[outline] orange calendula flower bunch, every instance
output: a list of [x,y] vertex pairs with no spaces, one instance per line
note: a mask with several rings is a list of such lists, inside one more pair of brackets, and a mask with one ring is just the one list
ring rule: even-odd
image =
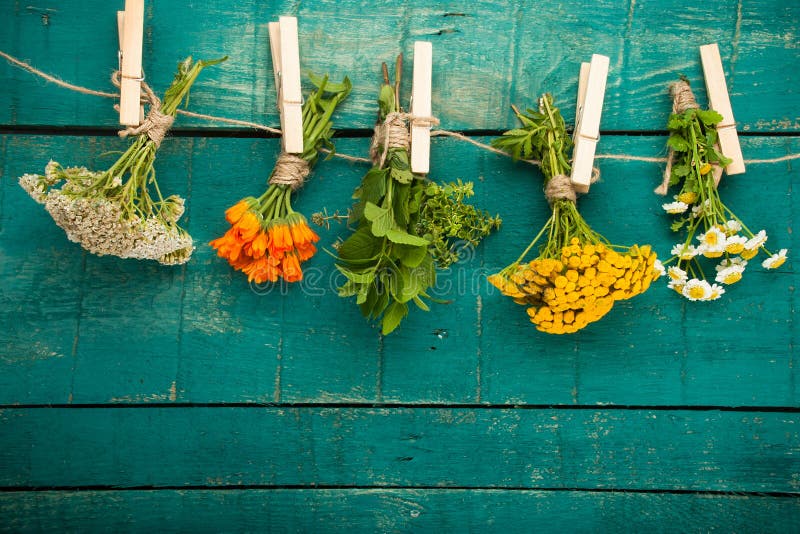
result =
[[[663,273],[663,269],[649,245],[618,246],[610,244],[607,239],[592,229],[581,216],[576,206],[576,195],[569,182],[568,152],[572,146],[563,119],[548,93],[541,98],[539,111],[528,110],[528,115],[515,110],[523,127],[508,132],[494,141],[492,145],[507,151],[515,157],[532,158],[540,161],[545,180],[545,195],[551,205],[552,215],[538,234],[515,262],[489,278],[490,282],[517,303],[526,307],[531,321],[541,331],[553,334],[573,333],[598,320],[611,310],[615,301],[627,299],[642,293]],[[528,253],[545,234],[548,240],[539,248],[539,256],[530,262],[523,261]]]
[[281,278],[287,282],[296,282],[302,280],[303,274],[301,264],[317,253],[315,244],[320,237],[309,227],[305,217],[291,208],[291,194],[300,187],[318,159],[320,147],[334,148],[330,141],[333,134],[331,117],[339,103],[345,99],[351,90],[351,83],[347,77],[342,83],[330,83],[326,77],[320,79],[311,74],[310,79],[316,87],[307,97],[303,106],[303,126],[304,152],[299,155],[281,153],[269,180],[269,188],[259,197],[246,197],[225,211],[225,217],[231,227],[223,236],[210,242],[219,256],[225,258],[233,268],[247,275],[248,281],[257,283],[274,282]]

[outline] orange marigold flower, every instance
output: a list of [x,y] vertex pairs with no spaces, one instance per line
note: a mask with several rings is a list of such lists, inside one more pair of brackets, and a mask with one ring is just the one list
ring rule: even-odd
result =
[[240,242],[247,242],[254,239],[261,229],[261,225],[258,217],[253,211],[247,210],[241,217],[238,222],[233,225],[234,235]]
[[281,266],[283,273],[283,278],[288,282],[296,282],[302,280],[303,275],[298,258],[295,254],[288,254],[284,256]]
[[285,252],[291,251],[294,246],[291,233],[288,225],[284,222],[278,222],[278,223],[271,225],[269,229],[269,248],[270,254],[280,257]]
[[210,246],[217,250],[218,256],[228,259],[230,261],[236,261],[241,253],[243,243],[237,240],[233,229],[231,229],[221,237],[210,242]]
[[227,209],[225,213],[226,220],[231,224],[237,223],[241,218],[249,209],[249,203],[243,199],[236,204]]
[[265,254],[268,247],[268,234],[262,230],[253,240],[250,244],[250,256],[254,258],[261,258]]
[[291,235],[295,245],[299,248],[300,245],[310,243],[315,243],[319,240],[319,236],[310,228],[305,220],[298,221],[300,222],[295,223],[290,226],[291,231]]
[[272,282],[276,282],[280,273],[280,268],[269,261],[268,257],[264,256],[256,260],[254,260],[241,271],[248,275],[248,282],[263,283],[267,281]]
[[236,270],[243,271],[251,265],[255,260],[248,256],[241,254],[238,258],[234,260],[228,259],[230,265]]
[[314,244],[310,243],[307,243],[302,245],[298,245],[296,249],[296,253],[300,262],[302,262],[307,260],[313,256],[316,252],[316,248]]

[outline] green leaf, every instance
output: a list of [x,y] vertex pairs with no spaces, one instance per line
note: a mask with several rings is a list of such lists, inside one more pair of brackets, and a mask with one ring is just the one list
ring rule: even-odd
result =
[[320,76],[310,71],[307,71],[307,75],[312,84],[316,87],[330,93],[343,93],[348,94],[352,88],[352,84],[346,76],[341,83],[332,82],[328,80],[328,75]]
[[428,286],[424,286],[425,280],[424,278],[419,276],[416,269],[410,270],[402,266],[401,265],[399,273],[401,282],[399,293],[394,297],[401,302],[407,302],[411,300]]
[[684,123],[680,115],[673,114],[670,117],[667,124],[667,129],[671,131],[676,131],[680,130],[684,127]]
[[345,284],[338,288],[338,295],[341,297],[349,297],[357,294],[360,290],[359,285],[351,281],[345,282]]
[[334,266],[349,280],[358,284],[370,284],[374,281],[375,273],[372,269],[365,272],[359,273],[353,271],[342,266],[338,264]]
[[683,137],[678,134],[672,134],[667,141],[667,145],[677,152],[685,152],[689,150],[689,144]]
[[417,281],[421,288],[420,293],[425,290],[425,289],[434,285],[436,280],[436,268],[433,259],[430,255],[426,255],[420,265],[412,270],[413,275]]
[[675,232],[679,231],[684,225],[687,221],[686,219],[680,219],[675,221],[671,224],[671,229],[674,233]]
[[430,311],[430,309],[427,305],[419,296],[414,296],[413,301],[417,306],[419,308],[423,310],[424,311]]
[[687,176],[691,171],[691,167],[688,165],[683,164],[679,165],[674,165],[672,168],[672,176],[682,177]]
[[370,202],[377,205],[386,193],[386,183],[387,171],[373,166],[366,174],[362,180],[361,184],[357,190],[357,198],[359,198],[364,202]]
[[381,86],[378,100],[380,111],[382,118],[395,110],[395,95],[394,88],[390,85],[385,84]]
[[407,151],[403,149],[391,149],[387,158],[387,161],[390,171],[391,178],[401,184],[407,184],[412,182],[414,177],[410,169],[409,157]]
[[372,318],[376,318],[380,316],[389,304],[390,299],[390,295],[388,290],[384,287],[376,290],[376,301],[369,315]]
[[387,335],[396,329],[408,312],[408,308],[407,304],[398,302],[392,302],[385,310],[382,320],[382,334]]
[[408,233],[397,227],[386,230],[386,237],[394,243],[416,246],[426,246],[430,244],[428,240]]
[[388,230],[394,227],[394,221],[392,215],[391,210],[387,208],[382,208],[370,202],[367,202],[364,209],[364,215],[366,219],[372,223],[371,230],[373,235],[379,237],[385,236]]
[[362,302],[357,302],[363,316],[368,317],[370,316],[374,308],[377,301],[377,290],[375,284],[367,286],[367,294],[366,299]]
[[723,117],[718,112],[708,109],[710,110],[697,110],[697,116],[699,120],[705,124],[710,126],[715,125],[722,121]]
[[408,225],[410,213],[409,212],[409,200],[411,185],[409,184],[400,184],[395,187],[393,193],[393,211],[396,224],[401,227],[405,227]]
[[403,265],[412,268],[418,267],[428,253],[428,246],[416,246],[399,244],[394,246],[393,251],[397,256]]
[[396,181],[401,184],[410,184],[413,180],[413,174],[410,170],[406,169],[399,169],[394,167],[390,167],[390,174],[392,178]]
[[368,227],[362,227],[348,237],[338,249],[338,254],[339,258],[345,261],[352,261],[363,260],[371,258],[375,255],[375,249],[377,244]]
[[368,298],[371,286],[369,285],[362,285],[358,293],[356,303],[359,305],[365,304]]

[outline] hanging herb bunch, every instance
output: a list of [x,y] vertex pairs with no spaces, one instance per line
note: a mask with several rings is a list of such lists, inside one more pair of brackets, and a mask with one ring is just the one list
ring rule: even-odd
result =
[[320,78],[311,74],[310,79],[315,88],[305,98],[302,110],[303,136],[303,153],[297,156],[282,151],[270,176],[268,189],[260,197],[245,197],[225,212],[226,220],[231,226],[223,236],[209,243],[235,269],[247,275],[248,281],[257,283],[276,282],[280,277],[287,282],[296,282],[303,279],[301,264],[314,255],[319,237],[309,226],[304,215],[291,207],[291,195],[303,185],[304,181],[318,160],[320,148],[334,149],[331,140],[333,133],[332,116],[337,107],[350,93],[352,85],[346,76],[342,83],[331,83],[327,76]]
[[144,94],[151,107],[147,117],[140,127],[123,131],[119,135],[137,134],[129,147],[109,169],[99,172],[91,171],[84,167],[64,167],[53,160],[47,164],[44,175],[26,174],[19,179],[19,183],[38,203],[42,204],[57,224],[65,231],[68,238],[93,254],[118,256],[122,258],[151,259],[165,265],[182,264],[189,260],[194,249],[191,236],[177,223],[184,211],[184,199],[177,195],[163,196],[156,179],[154,164],[157,151],[181,103],[188,100],[190,88],[203,68],[226,60],[194,61],[189,57],[180,63],[174,79],[161,102],[144,83]]
[[[540,98],[538,111],[529,109],[524,114],[513,108],[522,126],[509,131],[492,142],[494,146],[507,152],[516,159],[521,158],[538,160],[544,177],[544,191],[552,211],[549,219],[516,261],[489,278],[490,282],[517,303],[526,307],[531,322],[541,331],[553,334],[573,333],[600,319],[611,310],[615,301],[628,299],[644,292],[663,271],[650,245],[615,246],[588,225],[577,209],[575,192],[569,180],[570,170],[569,155],[572,143],[559,110],[553,104],[552,95],[546,94]],[[530,261],[525,261],[526,256],[543,237],[545,241],[538,247],[538,256]]]
[[716,128],[723,118],[717,111],[700,109],[687,80],[682,79],[670,86],[673,103],[673,112],[668,120],[670,161],[665,178],[669,180],[658,191],[666,195],[668,185],[680,188],[673,201],[662,205],[665,212],[677,216],[670,229],[682,233],[682,240],[672,247],[672,256],[664,265],[674,264],[667,269],[669,287],[691,301],[709,301],[718,299],[725,291],[724,287],[740,281],[747,265],[762,251],[767,257],[761,262],[764,269],[776,269],[786,261],[787,248],[771,254],[764,246],[768,236],[764,230],[753,233],[722,201],[716,184],[722,168],[732,161],[722,154],[717,146],[718,136]]
[[414,119],[402,111],[399,98],[402,64],[402,55],[396,64],[394,85],[390,82],[387,66],[383,65],[384,81],[379,94],[379,116],[371,151],[373,166],[365,175],[353,196],[356,201],[348,220],[356,229],[338,248],[337,268],[348,280],[338,289],[341,297],[354,297],[364,317],[381,320],[383,335],[394,331],[408,313],[410,301],[424,311],[430,310],[426,300],[433,301],[430,290],[435,285],[437,268],[447,268],[460,260],[459,247],[476,245],[493,230],[499,227],[501,220],[464,202],[473,194],[472,183],[459,182],[442,185],[436,184],[423,175],[413,173],[410,168],[408,122]]

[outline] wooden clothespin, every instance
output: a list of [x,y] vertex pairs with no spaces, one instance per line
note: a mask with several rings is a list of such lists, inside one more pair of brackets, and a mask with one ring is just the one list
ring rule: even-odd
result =
[[426,124],[415,124],[415,118],[421,118],[423,123],[432,116],[432,42],[416,41],[414,45],[413,78],[412,90],[411,111],[412,116],[410,145],[411,155],[411,171],[417,173],[428,174],[430,165],[430,137],[431,125],[429,119]]
[[573,141],[574,141],[578,133],[584,105],[590,67],[590,63],[582,61],[580,69],[577,96],[576,109],[575,128],[573,134]]
[[277,103],[280,113],[283,150],[288,153],[298,154],[303,152],[302,98],[301,89],[299,51],[297,17],[281,16],[278,21],[269,23],[270,42],[277,95]]
[[594,157],[599,136],[599,130],[609,65],[609,57],[601,55],[593,54],[590,64],[581,64],[581,74],[583,81],[579,80],[579,91],[578,110],[576,114],[576,127],[574,135],[574,145],[571,182],[576,191],[582,193],[588,192],[592,177]]
[[[124,38],[124,27],[125,11],[117,11],[117,24],[118,28],[119,48],[118,50],[119,64],[120,73],[121,71],[121,65],[122,53]],[[139,123],[144,122],[144,105],[142,105],[140,100],[139,113]]]
[[144,12],[144,0],[125,0],[125,11],[117,13],[118,30],[120,39],[120,124],[131,126],[138,126],[142,118],[141,100],[142,64],[142,52]]
[[[737,133],[728,91],[726,83],[718,45],[715,43],[701,46],[700,51],[702,65],[710,108],[718,112],[724,118],[717,126],[719,148],[723,155],[732,159],[732,163],[725,167],[725,172],[729,175],[745,173],[745,167],[741,148]],[[722,172],[721,168],[715,166],[714,173],[715,183],[718,185]]]

